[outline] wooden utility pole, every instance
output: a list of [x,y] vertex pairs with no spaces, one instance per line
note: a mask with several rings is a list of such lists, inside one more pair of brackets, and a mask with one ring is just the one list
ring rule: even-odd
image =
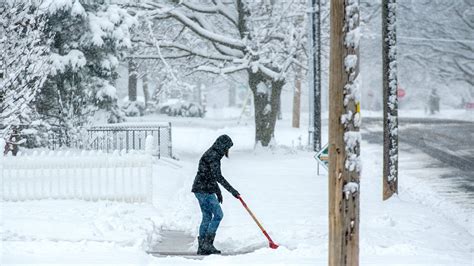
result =
[[383,200],[390,198],[394,193],[398,193],[398,107],[397,90],[398,86],[397,73],[396,50],[396,0],[382,0],[382,22],[383,78],[384,129],[383,164]]
[[132,102],[137,100],[137,66],[136,62],[133,61],[135,60],[130,59],[128,63],[128,91],[129,101]]
[[359,259],[359,211],[360,191],[359,187],[360,173],[360,135],[359,131],[360,123],[359,62],[359,7],[358,0],[331,0],[330,22],[331,20],[330,45],[329,129],[329,259],[329,265],[333,266],[352,265],[358,265]]
[[300,119],[301,99],[301,70],[298,70],[296,75],[295,78],[295,84],[293,102],[293,107],[292,126],[294,128],[299,128],[300,126]]

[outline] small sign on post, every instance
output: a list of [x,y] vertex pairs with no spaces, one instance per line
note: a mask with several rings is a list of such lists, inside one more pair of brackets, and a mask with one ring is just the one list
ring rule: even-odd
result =
[[404,89],[400,87],[397,87],[397,95],[399,99],[401,99],[405,97],[406,93]]
[[328,170],[329,160],[329,155],[328,144],[326,143],[321,149],[314,157],[318,162],[320,164],[327,170]]

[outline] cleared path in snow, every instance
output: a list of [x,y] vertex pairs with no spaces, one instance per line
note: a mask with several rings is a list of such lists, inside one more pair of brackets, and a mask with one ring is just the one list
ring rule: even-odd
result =
[[[160,232],[161,240],[153,248],[153,250],[147,252],[150,254],[157,257],[179,256],[181,257],[195,259],[201,259],[206,256],[196,255],[197,247],[193,247],[193,245],[195,238],[183,231],[169,230],[164,230]],[[248,250],[234,253],[224,253],[219,256],[225,256],[240,255],[250,253],[255,250]]]
[[164,230],[160,232],[161,239],[148,253],[155,255],[166,254],[195,254],[197,250],[192,250],[192,246],[194,241],[194,236],[189,235],[182,231],[168,230]]

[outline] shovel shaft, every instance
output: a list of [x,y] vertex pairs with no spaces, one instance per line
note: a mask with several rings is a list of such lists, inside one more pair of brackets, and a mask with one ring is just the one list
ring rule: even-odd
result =
[[270,246],[275,245],[273,241],[261,224],[253,213],[249,208],[242,198],[239,196],[238,198],[244,207],[250,215],[261,230],[262,232],[268,240],[270,242]]

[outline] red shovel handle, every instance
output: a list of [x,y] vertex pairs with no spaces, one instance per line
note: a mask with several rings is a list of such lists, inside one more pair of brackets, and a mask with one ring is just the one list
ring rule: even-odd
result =
[[253,213],[248,207],[247,205],[241,197],[240,195],[237,197],[256,223],[258,225],[262,232],[268,240],[269,242],[269,247],[273,249],[275,249],[279,247],[277,246],[279,245],[275,244],[266,231],[257,219]]

